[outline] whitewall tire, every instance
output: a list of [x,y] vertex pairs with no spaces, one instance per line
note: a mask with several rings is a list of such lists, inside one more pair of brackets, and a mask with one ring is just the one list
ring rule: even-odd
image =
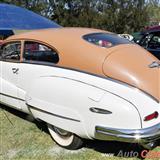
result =
[[73,150],[78,149],[82,147],[83,143],[82,139],[77,136],[76,135],[72,133],[59,128],[49,124],[47,125],[48,127],[48,129],[51,136],[56,143],[62,147],[68,149]]

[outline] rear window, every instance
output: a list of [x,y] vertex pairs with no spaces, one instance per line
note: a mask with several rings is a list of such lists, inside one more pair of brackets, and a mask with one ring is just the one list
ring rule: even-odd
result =
[[128,40],[124,38],[120,37],[119,36],[115,34],[105,33],[94,33],[92,34],[84,35],[83,38],[87,41],[98,46],[108,48],[118,45],[123,44],[130,44],[133,43]]

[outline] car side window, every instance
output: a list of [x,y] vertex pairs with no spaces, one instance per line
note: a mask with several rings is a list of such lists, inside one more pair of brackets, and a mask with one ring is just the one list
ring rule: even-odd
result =
[[117,45],[124,44],[132,44],[132,42],[131,42],[127,39],[121,37],[115,34],[109,33],[91,33],[93,34],[88,34],[83,36],[83,39],[92,44],[96,45],[100,47],[109,48]]
[[19,42],[10,42],[12,43],[3,44],[5,45],[1,46],[1,51],[0,51],[1,53],[0,54],[1,60],[10,61],[20,61],[21,47],[21,43]]
[[158,34],[153,36],[151,40],[148,45],[148,48],[151,49],[156,49],[160,50],[160,33]]
[[55,51],[51,48],[43,44],[37,42],[27,41],[24,44],[24,52],[23,57],[25,61],[29,61],[44,62],[54,63],[54,64],[58,63],[59,59],[59,57],[56,51]]

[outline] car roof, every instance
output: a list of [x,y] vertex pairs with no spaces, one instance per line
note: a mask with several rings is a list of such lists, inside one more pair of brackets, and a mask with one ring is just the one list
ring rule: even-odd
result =
[[145,30],[143,33],[143,34],[152,33],[160,32],[160,29],[155,29],[153,30]]
[[59,28],[47,29],[37,30],[31,31],[17,35],[12,36],[7,39],[8,40],[25,39],[30,39],[41,40],[45,41],[49,39],[51,39],[63,37],[63,38],[67,36],[68,38],[71,37],[82,37],[83,35],[97,32],[108,32],[106,31],[101,30],[97,29],[85,28],[68,28],[62,27],[64,28]]
[[[4,44],[5,43],[12,41],[24,40],[35,41],[45,44],[51,47],[58,52],[60,60],[58,64],[58,65],[67,67],[80,69],[85,71],[86,70],[90,72],[91,73],[97,74],[101,73],[103,75],[102,69],[102,65],[107,54],[110,54],[105,49],[96,45],[92,44],[88,42],[82,38],[84,35],[95,33],[109,33],[106,31],[96,29],[84,28],[54,28],[56,29],[52,29],[38,30],[29,32],[17,35],[12,36],[5,40]],[[112,47],[108,50],[112,50],[115,48],[113,47]],[[90,61],[93,63],[88,63],[88,61]]]

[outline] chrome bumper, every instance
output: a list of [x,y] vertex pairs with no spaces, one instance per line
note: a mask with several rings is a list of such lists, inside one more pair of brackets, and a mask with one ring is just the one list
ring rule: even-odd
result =
[[130,129],[132,130],[126,129],[121,129],[109,128],[100,126],[96,126],[95,131],[95,138],[101,140],[108,140],[117,141],[133,143],[138,143],[142,145],[144,145],[155,141],[159,139],[160,139],[160,123],[156,125],[148,128],[142,129]]

